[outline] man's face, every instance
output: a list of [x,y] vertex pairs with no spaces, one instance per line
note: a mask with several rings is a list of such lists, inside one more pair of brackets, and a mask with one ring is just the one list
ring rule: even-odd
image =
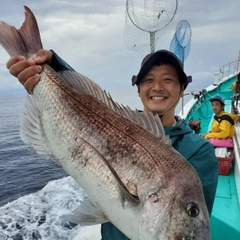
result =
[[223,111],[223,107],[220,101],[216,100],[217,101],[212,101],[212,108],[213,112],[217,115],[221,113]]
[[181,88],[177,71],[174,66],[170,65],[164,65],[166,64],[158,66],[153,66],[143,79],[140,84],[139,89],[139,96],[144,106],[144,111],[149,112],[151,111],[155,114],[163,114],[165,113],[170,116],[174,116],[175,109],[179,98],[183,96],[183,91],[179,89]]

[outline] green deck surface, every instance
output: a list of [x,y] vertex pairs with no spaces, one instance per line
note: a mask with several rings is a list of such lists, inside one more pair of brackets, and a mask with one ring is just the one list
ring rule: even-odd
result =
[[[211,220],[211,226],[212,240],[240,240],[240,209],[235,182],[233,166],[231,169],[230,174],[228,176],[220,175],[219,174],[218,185],[214,205]],[[225,100],[225,111],[230,112],[231,104],[231,100]],[[212,123],[213,116],[210,122],[208,128],[209,129]]]
[[211,226],[212,240],[240,240],[240,211],[236,189],[235,181],[233,173],[233,168],[228,176],[219,175],[218,187],[215,200],[211,220]]

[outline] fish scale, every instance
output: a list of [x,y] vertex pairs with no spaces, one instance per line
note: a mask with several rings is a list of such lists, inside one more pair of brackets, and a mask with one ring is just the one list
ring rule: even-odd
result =
[[[57,116],[59,116],[59,111],[67,111],[61,115],[69,116],[63,125],[68,126],[68,121],[71,122],[74,115],[73,121],[76,125],[71,127],[72,131],[78,130],[75,135],[68,133],[61,138],[67,138],[66,143],[73,145],[69,142],[75,138],[84,139],[98,150],[110,163],[113,168],[118,174],[123,183],[127,182],[139,189],[134,191],[141,195],[141,188],[144,188],[145,198],[148,193],[145,193],[146,189],[145,185],[148,185],[147,189],[151,189],[151,181],[154,188],[155,185],[159,186],[160,178],[161,176],[156,169],[161,170],[161,174],[168,173],[169,177],[173,176],[174,172],[184,170],[182,173],[188,173],[189,179],[184,178],[185,182],[193,179],[189,173],[191,169],[190,165],[177,160],[180,155],[172,150],[170,146],[165,143],[162,138],[157,138],[150,133],[126,119],[111,111],[102,104],[98,103],[97,108],[92,104],[88,103],[99,102],[89,96],[86,101],[80,105],[87,105],[88,112],[97,114],[86,114],[84,120],[88,122],[84,127],[81,126],[83,119],[77,116],[78,114],[82,115],[83,111],[79,111],[80,106],[73,101],[68,99],[69,105],[64,106],[64,108],[60,110],[56,107]],[[100,173],[106,173],[97,177],[98,181],[104,176],[101,183],[106,183],[108,179],[115,180],[109,177],[108,169],[105,165],[98,167],[103,164],[101,160],[99,162],[95,161],[93,166],[88,166],[92,174],[90,178],[87,174],[81,177],[88,179],[96,178],[96,169],[100,169]],[[83,160],[78,158],[78,154],[75,153],[72,161],[78,162],[80,165],[82,160],[86,168],[86,158],[90,159],[94,157],[95,153],[91,151],[88,147],[86,151],[87,156]],[[75,176],[70,168],[68,171],[77,180],[81,171],[77,171]],[[89,189],[89,185],[85,186],[82,179],[78,181],[85,190]],[[45,102],[42,103],[42,109],[48,102],[47,95],[38,100],[45,99]],[[84,156],[84,151],[79,151],[79,147],[84,145],[79,143],[76,145],[81,156]],[[174,153],[176,156],[173,161],[169,161],[170,155],[172,160]],[[126,159],[126,155],[130,161],[122,161],[123,157]],[[96,130],[94,138],[91,137],[94,129]],[[136,163],[132,164],[131,159],[137,159]],[[111,124],[111,119],[114,119],[115,125]],[[162,188],[166,183],[161,182],[160,185]],[[110,139],[104,145],[104,139]],[[158,149],[160,144],[162,152],[160,153]],[[120,119],[121,125],[116,124]],[[64,98],[63,92],[60,98]],[[58,134],[54,133],[51,135],[55,136]],[[73,107],[77,107],[74,112]],[[71,135],[71,140],[67,137]],[[53,154],[60,159],[57,154]],[[90,132],[86,131],[89,127]],[[113,193],[117,192],[115,188]],[[102,118],[106,121],[101,121]],[[60,151],[57,148],[56,152]],[[125,126],[124,121],[127,122]],[[129,148],[130,152],[126,150]],[[45,80],[43,78],[41,82]],[[132,143],[134,140],[134,146]],[[93,163],[91,161],[87,163]]]
[[[110,221],[132,240],[194,240],[210,240],[209,218],[203,194],[201,183],[196,172],[184,158],[170,146],[164,135],[160,119],[150,114],[136,112],[126,107],[121,107],[116,103],[91,80],[73,71],[55,72],[48,64],[42,64],[41,81],[35,86],[32,96],[28,95],[25,103],[26,109],[23,115],[21,126],[21,136],[24,142],[29,145],[40,155],[52,156],[59,161],[65,171],[74,178],[85,191],[88,196],[74,212],[67,217],[82,225],[97,224]],[[25,7],[25,20],[19,31],[5,23],[0,22],[0,43],[11,56],[20,54],[34,58],[34,55],[42,45],[35,17],[29,8]]]

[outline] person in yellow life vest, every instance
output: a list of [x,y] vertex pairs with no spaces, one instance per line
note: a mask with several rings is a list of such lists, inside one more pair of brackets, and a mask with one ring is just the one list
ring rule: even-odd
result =
[[222,139],[230,137],[231,138],[235,134],[235,130],[234,125],[238,118],[238,116],[230,113],[224,112],[224,106],[225,106],[223,98],[220,96],[216,96],[210,99],[210,100],[212,104],[212,109],[215,114],[212,124],[211,129],[208,133],[204,134],[201,134],[201,136],[208,140],[208,139],[213,138],[217,138]]
[[236,76],[237,80],[238,81],[236,81],[231,85],[233,90],[235,94],[240,93],[240,71]]
[[237,87],[237,82],[235,82],[231,85],[234,92],[235,93],[236,93]]

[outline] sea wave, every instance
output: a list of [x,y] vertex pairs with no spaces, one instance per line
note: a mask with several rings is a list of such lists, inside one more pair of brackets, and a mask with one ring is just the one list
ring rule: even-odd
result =
[[0,210],[0,240],[11,239],[15,240],[28,239],[38,239],[51,240],[56,239],[69,240],[75,237],[82,227],[78,225],[70,223],[64,219],[63,215],[67,214],[80,205],[80,201],[87,196],[74,179],[69,176],[58,180],[51,181],[40,191],[22,197],[1,207]]

